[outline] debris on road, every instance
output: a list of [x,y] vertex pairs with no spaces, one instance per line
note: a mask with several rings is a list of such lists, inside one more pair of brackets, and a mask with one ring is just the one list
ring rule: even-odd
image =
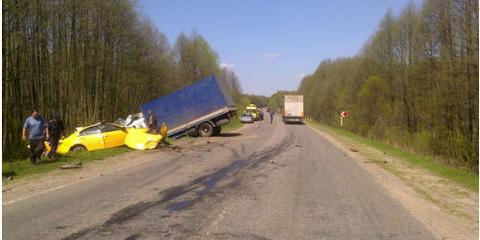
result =
[[358,149],[350,148],[350,151],[355,152],[359,152],[359,150]]
[[202,151],[209,152],[212,150],[210,148],[206,148],[192,147],[191,150]]
[[170,147],[172,150],[176,150],[180,151],[182,149],[180,147],[176,146],[172,146]]
[[81,168],[82,166],[82,162],[77,162],[75,163],[67,164],[60,166],[60,169],[72,169]]

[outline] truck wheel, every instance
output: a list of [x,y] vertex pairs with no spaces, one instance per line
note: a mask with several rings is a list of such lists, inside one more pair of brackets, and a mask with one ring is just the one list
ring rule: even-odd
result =
[[219,126],[217,126],[213,128],[213,136],[219,136],[221,131],[221,127]]
[[201,124],[200,124],[198,128],[198,132],[200,136],[204,137],[208,137],[212,136],[213,132],[213,127],[210,123],[206,122],[205,122]]
[[193,128],[191,128],[186,131],[187,136],[192,137],[198,137],[198,133],[197,129]]

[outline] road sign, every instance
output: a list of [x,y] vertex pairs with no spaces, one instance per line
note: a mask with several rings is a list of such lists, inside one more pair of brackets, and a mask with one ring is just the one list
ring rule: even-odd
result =
[[340,123],[340,127],[343,127],[343,119],[348,117],[348,113],[347,111],[343,111],[341,112]]

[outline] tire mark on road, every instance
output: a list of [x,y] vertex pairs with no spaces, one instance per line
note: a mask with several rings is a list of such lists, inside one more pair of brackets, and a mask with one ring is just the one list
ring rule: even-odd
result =
[[[283,138],[281,142],[260,152],[253,153],[244,159],[237,159],[228,165],[209,174],[197,178],[185,184],[173,187],[165,190],[159,193],[161,197],[159,200],[146,202],[143,201],[126,207],[111,215],[111,217],[100,226],[88,227],[72,234],[62,239],[69,240],[80,239],[82,238],[87,239],[91,238],[100,233],[127,222],[131,219],[137,216],[151,208],[159,205],[171,212],[185,210],[201,200],[205,195],[209,193],[217,186],[220,181],[236,175],[243,169],[252,169],[257,167],[261,164],[278,155],[288,150],[292,147],[294,140],[293,134],[290,134]],[[239,157],[238,152],[232,148],[228,148],[233,152],[234,159]],[[227,186],[232,186],[239,183],[231,183]]]

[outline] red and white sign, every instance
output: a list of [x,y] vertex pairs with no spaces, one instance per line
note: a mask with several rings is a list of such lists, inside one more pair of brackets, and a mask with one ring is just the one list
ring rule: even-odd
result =
[[344,118],[348,117],[348,112],[346,111],[342,111],[341,113],[341,117]]

